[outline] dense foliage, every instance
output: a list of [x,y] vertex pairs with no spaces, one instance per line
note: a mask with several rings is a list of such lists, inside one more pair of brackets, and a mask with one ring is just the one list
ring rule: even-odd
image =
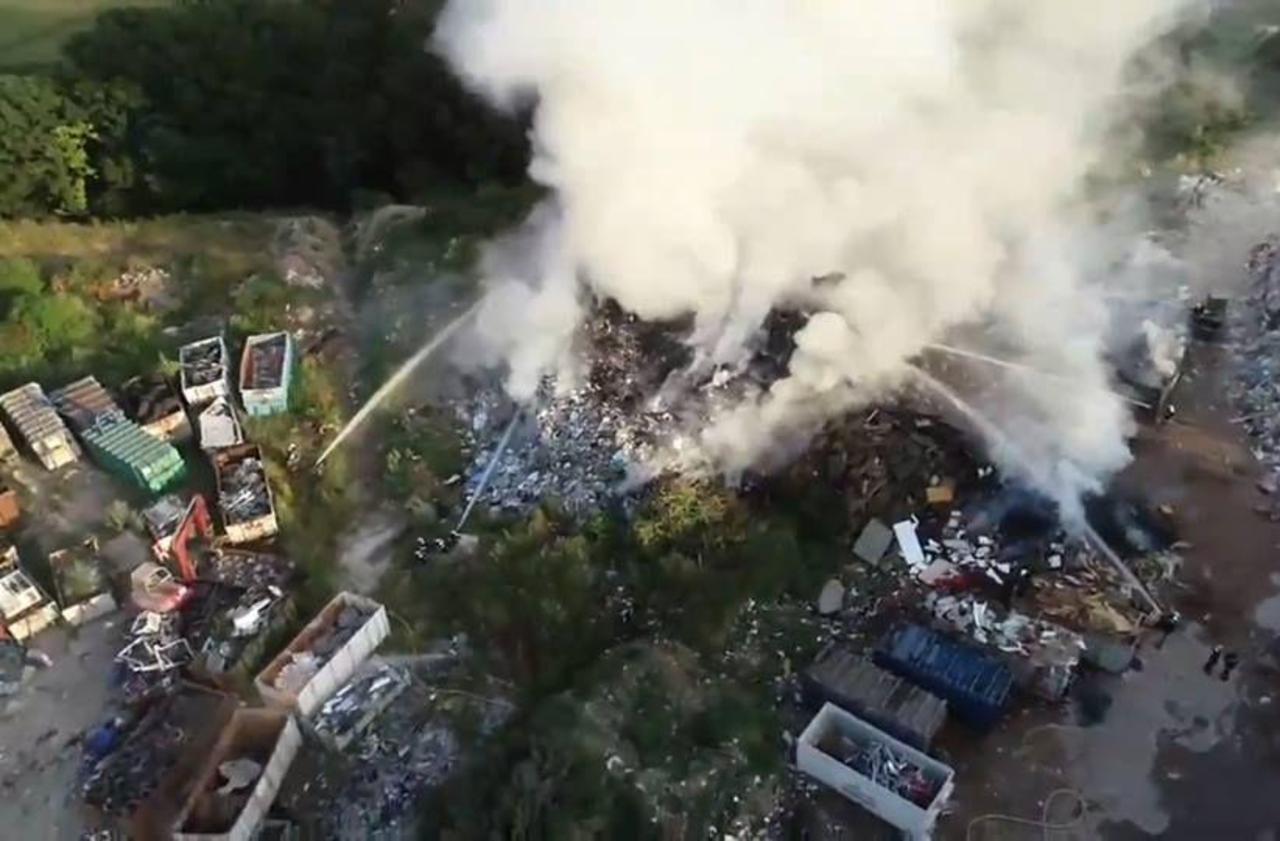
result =
[[464,91],[440,59],[426,49],[436,4],[372,0],[206,0],[158,8],[125,8],[108,11],[66,45],[64,63],[50,75],[0,75],[0,215],[108,215],[298,205],[346,208],[362,190],[408,198],[448,185],[520,180],[527,152],[519,122],[495,113]]

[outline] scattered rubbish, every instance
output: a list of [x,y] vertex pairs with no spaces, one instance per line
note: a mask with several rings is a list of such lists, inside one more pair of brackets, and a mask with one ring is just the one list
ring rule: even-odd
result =
[[826,616],[837,612],[842,608],[845,592],[845,587],[838,579],[830,579],[824,584],[817,601],[818,614]]
[[895,523],[893,530],[898,543],[899,549],[905,561],[912,567],[923,566],[925,562],[925,556],[916,533],[917,521],[912,519]]
[[853,549],[854,554],[862,560],[874,566],[879,564],[895,539],[895,532],[879,520],[873,519],[867,523],[856,542]]
[[225,796],[247,787],[259,778],[262,772],[262,765],[253,759],[243,758],[226,760],[218,765],[219,776],[227,782],[217,789],[217,794]]
[[[145,699],[141,713],[132,721],[112,722],[103,732],[103,738],[86,741],[86,763],[82,772],[81,793],[87,805],[103,814],[130,818],[129,826],[134,837],[164,837],[172,831],[174,815],[201,764],[208,759],[213,744],[239,702],[231,695],[190,684],[181,684],[173,691]],[[113,749],[107,745],[118,743]]]

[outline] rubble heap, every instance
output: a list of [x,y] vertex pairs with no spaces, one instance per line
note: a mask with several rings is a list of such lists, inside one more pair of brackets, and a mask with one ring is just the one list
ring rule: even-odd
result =
[[[762,388],[783,374],[800,320],[787,313],[774,315],[754,356],[740,371],[710,367],[696,371],[690,368],[690,351],[681,338],[688,324],[644,322],[609,302],[601,304],[578,338],[584,370],[575,385],[549,380],[544,383],[489,479],[481,501],[500,509],[523,510],[543,498],[554,498],[570,513],[581,515],[598,510],[606,501],[660,469],[659,456],[686,450],[688,430],[700,429],[717,408]],[[456,407],[473,459],[466,472],[466,492],[474,494],[515,410],[495,383]]]
[[352,604],[345,607],[330,626],[312,641],[306,650],[291,652],[289,661],[280,669],[273,682],[276,688],[296,695],[324,666],[332,656],[342,649],[373,615],[373,611],[367,611],[356,605]]
[[[1280,486],[1280,238],[1273,238],[1257,246],[1250,255],[1248,266],[1253,281],[1244,300],[1232,308],[1232,347],[1236,375],[1232,394],[1242,421],[1254,442],[1254,455],[1268,472],[1260,485],[1264,491],[1273,495]],[[1273,507],[1273,516],[1280,515],[1279,504]]]

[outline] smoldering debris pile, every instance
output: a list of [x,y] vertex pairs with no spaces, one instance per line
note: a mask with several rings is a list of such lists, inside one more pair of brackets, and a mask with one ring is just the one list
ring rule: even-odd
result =
[[[659,469],[658,459],[668,450],[680,451],[682,429],[699,428],[715,407],[782,376],[798,321],[784,314],[771,319],[765,340],[749,365],[739,371],[709,370],[700,381],[688,382],[689,349],[680,341],[687,324],[645,322],[606,302],[583,327],[579,337],[586,370],[574,387],[547,380],[488,478],[480,502],[503,510],[523,510],[543,499],[554,499],[568,511],[579,516],[598,509],[611,498]],[[466,472],[467,495],[476,493],[515,410],[498,387],[480,389],[469,403],[457,407],[473,459]]]
[[1268,471],[1260,487],[1273,498],[1272,516],[1280,516],[1280,414],[1280,238],[1274,238],[1256,246],[1250,256],[1248,267],[1252,280],[1247,297],[1232,308],[1232,348],[1236,372],[1233,394],[1241,421],[1252,437],[1254,454]]

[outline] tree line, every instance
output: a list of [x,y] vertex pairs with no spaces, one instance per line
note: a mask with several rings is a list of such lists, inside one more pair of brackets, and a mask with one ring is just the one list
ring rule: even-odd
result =
[[89,217],[301,205],[347,210],[367,192],[407,199],[444,188],[520,181],[529,152],[521,118],[497,113],[465,91],[440,58],[426,49],[439,0],[181,0],[171,7],[110,9],[64,46],[63,60],[48,72],[0,75],[0,216]]

